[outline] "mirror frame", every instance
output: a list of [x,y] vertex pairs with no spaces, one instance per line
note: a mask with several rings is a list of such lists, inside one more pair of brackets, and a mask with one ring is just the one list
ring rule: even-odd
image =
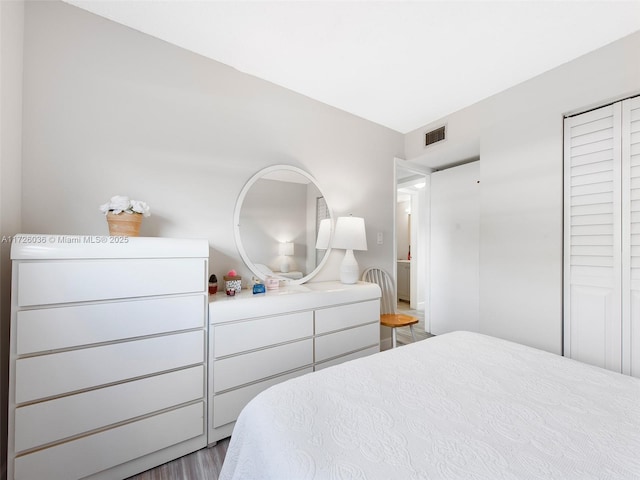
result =
[[[258,180],[271,173],[284,170],[302,175],[315,185],[326,201],[326,195],[313,176],[300,168],[291,165],[283,164],[277,164],[265,168],[259,171],[255,174],[246,182],[241,191],[236,202],[234,213],[234,234],[236,245],[241,257],[245,264],[251,271],[254,275],[264,281],[266,277],[264,273],[257,268],[253,261],[249,258],[243,245],[240,233],[240,214],[244,200],[249,190]],[[292,279],[280,276],[274,273],[274,277],[281,280],[285,280],[287,284],[298,285],[305,283],[312,279],[323,267],[328,260],[331,249],[331,241],[322,259],[315,269],[300,279]],[[331,225],[331,238],[333,237],[334,225],[335,221],[332,210],[327,201],[327,208]]]

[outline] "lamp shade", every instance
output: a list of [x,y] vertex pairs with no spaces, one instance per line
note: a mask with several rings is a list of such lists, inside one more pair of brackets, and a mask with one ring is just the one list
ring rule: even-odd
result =
[[294,255],[294,243],[292,242],[284,242],[279,244],[279,255],[284,256],[290,256]]
[[319,227],[316,245],[316,249],[324,250],[328,249],[330,240],[331,232],[331,219],[328,218],[321,220]]
[[332,246],[334,248],[349,250],[367,250],[366,233],[364,219],[360,217],[348,216],[350,217],[339,217],[337,220]]

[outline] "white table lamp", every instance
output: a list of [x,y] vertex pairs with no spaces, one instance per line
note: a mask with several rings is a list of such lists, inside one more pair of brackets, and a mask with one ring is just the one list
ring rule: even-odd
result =
[[345,255],[340,268],[340,281],[345,284],[353,284],[357,282],[359,277],[359,267],[352,250],[367,250],[366,233],[364,219],[359,217],[348,216],[350,217],[338,217],[335,232],[332,244],[332,248],[346,249]]
[[283,257],[283,260],[280,266],[280,271],[283,273],[289,273],[290,265],[289,261],[288,256],[294,256],[294,242],[284,242],[279,244],[279,255]]

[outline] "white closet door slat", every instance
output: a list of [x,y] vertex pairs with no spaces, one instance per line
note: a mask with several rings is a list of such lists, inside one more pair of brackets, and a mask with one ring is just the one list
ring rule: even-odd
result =
[[581,195],[586,195],[602,193],[609,192],[613,192],[614,181],[602,181],[600,182],[595,182],[590,184],[578,185],[573,186],[571,194],[576,196]]
[[612,168],[613,160],[613,153],[609,150],[600,151],[573,157],[571,164],[571,169],[570,171],[572,175],[577,175],[589,173],[606,171]]
[[[593,205],[605,203],[610,203],[614,201],[612,192],[605,193],[601,193],[586,195],[579,195],[570,197],[571,206],[584,205]],[[571,187],[567,190],[571,193]]]
[[586,174],[572,174],[572,185],[576,186],[583,185],[588,185],[593,184],[599,182],[604,182],[613,181],[613,173],[609,164],[605,171],[604,170]]
[[[596,123],[593,123],[587,126],[583,126],[585,133],[574,137],[576,131],[575,128],[572,132],[571,147],[573,148],[586,145],[595,144],[605,141],[608,144],[612,142],[612,137],[613,129],[611,116]],[[600,128],[599,123],[605,121],[611,125],[607,128]]]
[[573,235],[571,241],[572,246],[586,245],[603,246],[609,246],[613,244],[613,235]]
[[595,214],[579,215],[572,217],[571,222],[572,225],[608,225],[613,224],[614,216],[613,212],[610,214]]

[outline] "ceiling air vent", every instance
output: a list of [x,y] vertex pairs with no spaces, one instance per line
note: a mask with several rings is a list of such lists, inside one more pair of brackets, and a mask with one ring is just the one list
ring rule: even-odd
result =
[[446,126],[442,126],[425,134],[425,147],[441,141],[445,140],[446,130]]

